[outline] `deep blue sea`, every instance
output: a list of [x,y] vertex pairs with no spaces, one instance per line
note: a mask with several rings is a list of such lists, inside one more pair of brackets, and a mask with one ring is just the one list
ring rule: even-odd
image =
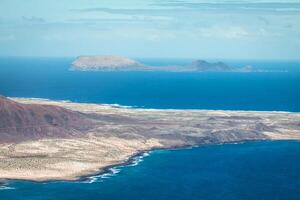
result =
[[232,144],[203,146],[198,148],[178,150],[159,150],[150,153],[150,156],[144,158],[138,165],[115,168],[115,174],[112,174],[80,182],[59,182],[39,183],[19,181],[13,181],[9,183],[8,188],[0,190],[0,199],[7,200],[115,200],[123,199],[140,200],[151,200],[155,199],[174,200],[180,199],[193,200],[280,200],[300,200],[300,142],[286,142],[252,142],[241,144]]
[[[276,70],[288,70],[288,73],[277,72],[269,73],[177,73],[155,72],[90,72],[72,71],[68,70],[73,58],[62,58],[58,59],[50,58],[0,58],[0,94],[7,96],[47,98],[52,99],[69,100],[79,102],[87,102],[117,104],[150,108],[213,109],[250,110],[265,110],[300,111],[300,61],[287,61],[283,62],[261,61],[225,61],[225,62],[235,66],[251,65],[259,69]],[[190,60],[144,59],[140,60],[149,65],[178,65],[192,62]]]
[[[117,167],[110,170],[107,174],[91,177],[75,182],[56,182],[38,183],[26,181],[11,181],[5,186],[0,186],[0,200],[38,200],[42,199],[69,200],[77,199],[84,200],[97,199],[101,200],[112,199],[164,199],[168,200],[183,199],[201,199],[206,200],[215,199],[230,200],[234,199],[243,200],[262,199],[266,200],[287,199],[300,199],[300,142],[294,141],[268,142],[264,141],[238,144],[211,145],[179,150],[159,150],[151,152],[149,156],[136,158],[131,166]],[[272,71],[289,71],[283,72],[249,73],[179,73],[157,72],[84,72],[67,70],[73,58],[0,58],[0,94],[12,97],[46,98],[48,99],[111,104],[148,108],[207,109],[242,110],[285,111],[300,112],[300,61],[266,61],[244,60],[222,60],[227,63],[236,66],[252,65],[257,68]],[[190,59],[139,59],[145,63],[151,65],[183,65],[189,63]]]

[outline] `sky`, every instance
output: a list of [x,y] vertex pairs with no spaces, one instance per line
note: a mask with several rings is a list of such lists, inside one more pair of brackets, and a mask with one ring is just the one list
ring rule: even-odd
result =
[[300,0],[262,0],[258,1],[242,0],[128,0],[12,0],[0,0],[0,56],[53,56],[58,57],[86,55],[119,55],[137,58],[217,58],[240,59],[300,59]]

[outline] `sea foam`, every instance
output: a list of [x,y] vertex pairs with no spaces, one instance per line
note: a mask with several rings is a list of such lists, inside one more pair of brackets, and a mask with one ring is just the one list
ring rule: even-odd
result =
[[101,182],[105,179],[108,179],[113,177],[120,173],[122,168],[127,167],[137,166],[140,163],[144,160],[144,158],[150,155],[150,152],[145,152],[140,155],[133,157],[129,165],[122,165],[110,168],[105,173],[88,177],[87,178],[86,180],[78,182],[81,183],[90,183]]
[[16,189],[14,187],[4,186],[0,186],[0,190],[9,190]]

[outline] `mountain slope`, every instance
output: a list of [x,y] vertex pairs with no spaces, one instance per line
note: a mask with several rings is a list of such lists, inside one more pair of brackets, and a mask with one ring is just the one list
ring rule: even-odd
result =
[[46,105],[24,104],[18,103],[2,96],[0,96],[0,142],[17,142],[27,140],[46,138],[60,138],[78,136],[84,134],[84,131],[89,129],[93,127],[94,122],[83,114],[78,112],[72,111],[56,106]]

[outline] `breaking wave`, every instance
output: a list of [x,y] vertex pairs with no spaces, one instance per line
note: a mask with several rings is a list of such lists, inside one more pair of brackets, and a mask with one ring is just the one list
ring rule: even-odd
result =
[[106,179],[111,178],[115,176],[119,173],[120,173],[122,168],[127,167],[137,166],[138,164],[142,162],[144,158],[150,155],[150,153],[149,152],[145,152],[140,155],[136,156],[132,158],[130,164],[126,165],[113,167],[108,169],[106,173],[101,174],[88,177],[87,178],[86,180],[82,181],[79,182],[82,183],[90,183],[101,182]]
[[14,187],[4,186],[0,186],[0,190],[9,190],[16,189]]

